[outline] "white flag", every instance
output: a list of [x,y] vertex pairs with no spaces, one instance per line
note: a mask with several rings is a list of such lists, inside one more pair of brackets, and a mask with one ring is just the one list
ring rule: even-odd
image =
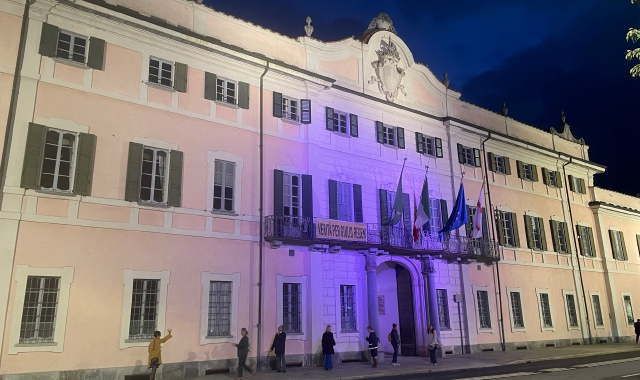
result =
[[474,216],[473,221],[472,229],[470,233],[470,238],[483,238],[483,200],[484,182],[481,190],[479,196],[476,207],[476,211]]

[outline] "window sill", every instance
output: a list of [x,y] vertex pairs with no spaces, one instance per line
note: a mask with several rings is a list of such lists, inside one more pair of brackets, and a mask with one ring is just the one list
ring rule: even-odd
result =
[[595,327],[594,325],[595,329],[605,329],[605,326],[603,325],[595,325]]
[[205,339],[210,340],[228,339],[232,339],[235,337],[231,335],[226,335],[224,336],[205,336]]
[[482,328],[478,328],[478,333],[493,333],[493,328],[486,328],[480,327]]
[[233,109],[239,109],[240,107],[235,103],[230,103],[218,100],[214,100],[214,103],[218,105]]
[[67,59],[56,57],[51,58],[56,62],[80,69],[85,70],[87,70],[92,69],[86,65],[87,64],[77,62]]
[[144,206],[153,209],[160,208],[167,209],[173,206],[169,206],[165,203],[158,203],[142,201],[140,201],[136,203],[140,206]]
[[279,118],[284,122],[295,125],[302,125],[303,123],[297,120],[291,119],[284,117]]
[[18,343],[13,346],[15,347],[53,347],[58,346],[58,343],[52,342],[54,343]]
[[400,149],[399,147],[395,145],[391,145],[386,143],[379,143],[385,147],[393,149]]
[[512,332],[526,332],[526,328],[518,327],[512,327]]
[[53,195],[65,197],[76,197],[77,195],[70,191],[64,191],[49,189],[39,189],[37,190],[33,190],[37,193],[39,193]]
[[579,331],[580,329],[580,327],[578,326],[571,326],[567,329],[570,331],[576,330]]
[[155,88],[160,90],[173,93],[173,92],[177,92],[176,91],[173,87],[160,84],[152,82],[147,81],[143,81],[149,87]]
[[543,332],[547,332],[547,331],[551,332],[555,332],[555,328],[553,327],[542,327],[541,331]]
[[303,332],[287,332],[287,335],[290,336],[302,336],[306,334]]
[[465,163],[461,163],[462,165],[466,167],[477,168],[482,167],[480,166],[476,166],[475,164]]
[[230,212],[217,210],[211,210],[211,213],[214,214],[219,215],[223,215],[237,217],[238,215],[238,214],[234,212]]
[[343,334],[357,334],[360,332],[357,330],[341,330],[340,333]]
[[125,339],[125,341],[124,342],[129,344],[132,343],[149,343],[153,340],[151,339]]

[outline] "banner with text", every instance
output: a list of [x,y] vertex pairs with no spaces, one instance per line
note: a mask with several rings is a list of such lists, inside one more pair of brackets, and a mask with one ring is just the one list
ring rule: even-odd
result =
[[316,222],[316,237],[323,239],[341,240],[359,242],[367,242],[367,229],[365,223],[356,223],[334,220],[318,219]]

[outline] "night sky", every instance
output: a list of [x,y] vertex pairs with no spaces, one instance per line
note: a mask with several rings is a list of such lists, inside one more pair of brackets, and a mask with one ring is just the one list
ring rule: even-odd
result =
[[638,143],[640,120],[640,78],[632,78],[628,71],[634,64],[624,59],[626,51],[635,47],[624,39],[629,27],[640,27],[640,8],[625,0],[494,0],[487,2],[472,0],[393,1],[369,0],[329,0],[313,1],[271,0],[203,0],[206,4],[218,10],[292,37],[303,36],[306,16],[311,16],[314,29],[313,37],[326,41],[340,40],[352,36],[359,37],[366,29],[370,21],[382,11],[389,14],[399,35],[411,49],[415,60],[427,65],[438,78],[442,79],[444,71],[448,72],[452,88],[461,91],[463,100],[500,113],[503,101],[507,102],[510,117],[546,131],[552,126],[560,131],[560,113],[564,109],[574,137],[585,139],[590,148],[590,161],[607,166],[606,172],[595,177],[595,185],[635,196],[640,190],[640,177],[637,166],[640,161],[640,147]]

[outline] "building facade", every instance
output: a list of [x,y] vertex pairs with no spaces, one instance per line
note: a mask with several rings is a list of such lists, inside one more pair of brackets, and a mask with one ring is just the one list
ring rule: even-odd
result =
[[[475,106],[417,62],[384,13],[375,18],[361,37],[326,43],[313,38],[309,22],[304,36],[294,40],[188,0],[34,0],[0,0],[0,117],[3,121],[0,207],[0,379],[32,379],[35,373],[115,379],[147,370],[147,346],[154,331],[172,328],[174,337],[164,345],[162,379],[185,378],[234,368],[240,328],[248,327],[254,365],[269,367],[271,341],[279,324],[287,331],[287,361],[307,366],[319,363],[321,336],[328,324],[334,326],[339,361],[366,360],[366,326],[379,330],[383,352],[392,350],[385,336],[393,323],[399,323],[403,355],[425,355],[427,324],[435,324],[443,344],[442,354],[626,341],[633,335],[634,305],[638,305],[640,270],[640,199],[594,187],[592,179],[606,168],[589,160],[587,144],[573,137],[563,115],[558,128],[547,132]],[[448,234],[438,234],[450,214],[462,182],[469,215],[475,215],[478,196],[483,189],[484,237],[469,239],[470,224]],[[414,238],[412,228],[426,176],[430,218]],[[402,216],[394,217],[399,181],[402,185]]]

